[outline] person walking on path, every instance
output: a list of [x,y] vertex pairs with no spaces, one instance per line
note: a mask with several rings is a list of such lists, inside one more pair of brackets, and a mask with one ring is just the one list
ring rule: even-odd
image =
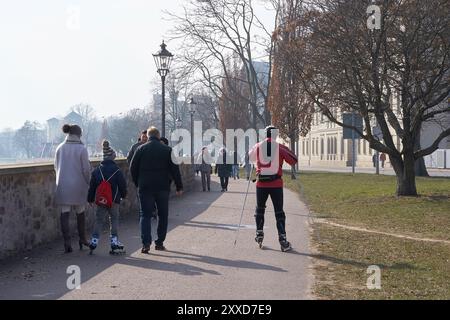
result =
[[76,213],[78,234],[79,236],[79,246],[81,251],[83,245],[89,246],[89,242],[86,238],[85,221],[85,214],[91,166],[90,165],[87,149],[81,141],[82,131],[78,125],[73,125],[65,124],[62,128],[63,133],[67,135],[64,141],[57,148],[54,163],[54,167],[56,174],[56,184],[55,203],[60,207],[60,221],[64,242],[64,252],[68,253],[73,251],[71,243],[70,224],[70,213],[73,209]]
[[[137,143],[134,144],[130,149],[127,156],[127,164],[130,166],[132,159],[137,148],[144,144],[148,141],[147,130],[142,130],[140,136],[138,139]],[[140,203],[139,196],[138,192],[136,192],[136,196],[138,203]],[[140,220],[141,213],[139,210],[139,218]],[[156,216],[156,211],[155,214]]]
[[158,222],[157,233],[158,239],[155,240],[155,250],[166,250],[163,244],[166,238],[168,223],[169,189],[169,174],[174,180],[178,196],[182,195],[183,187],[180,171],[178,165],[174,164],[172,160],[172,149],[160,142],[160,133],[154,126],[148,129],[149,141],[137,149],[131,163],[130,170],[134,184],[139,188],[139,195],[141,210],[140,226],[141,230],[141,238],[143,246],[141,252],[148,254],[152,242],[151,233],[151,215],[156,203],[158,210]]
[[233,158],[232,173],[233,179],[236,180],[236,178],[239,179],[239,169],[240,167],[238,159],[238,154],[237,152],[233,152]]
[[246,175],[246,180],[249,181],[251,177],[252,165],[249,160],[249,156],[247,152],[245,155],[245,157],[243,163],[244,163],[243,165]]
[[[116,154],[114,150],[110,147],[109,141],[105,140],[102,142],[103,150],[103,160],[99,166],[94,169],[91,175],[90,185],[88,193],[88,201],[92,206],[95,201],[97,205],[96,212],[96,217],[93,234],[89,245],[91,252],[96,249],[102,229],[105,217],[109,215],[110,227],[110,241],[111,249],[110,253],[114,254],[122,252],[125,248],[118,238],[119,208],[122,199],[126,197],[127,193],[127,188],[126,181],[122,172],[115,162]],[[108,183],[110,188],[110,199],[102,199],[103,194],[100,186],[104,185],[104,181]]]
[[223,192],[228,191],[228,187],[229,179],[232,174],[232,165],[227,163],[227,152],[225,148],[221,148],[219,154],[218,158],[217,158],[215,170],[219,177],[222,190],[221,191]]
[[377,153],[374,153],[372,157],[373,165],[373,167],[376,167],[377,161],[378,160],[377,157]]
[[129,151],[127,157],[127,162],[129,166],[130,164],[132,159],[134,155],[134,154],[138,147],[144,144],[148,141],[147,130],[144,130],[142,131],[137,143],[134,144]]
[[255,211],[256,233],[255,241],[261,246],[264,238],[264,215],[268,198],[270,195],[275,212],[276,224],[280,245],[283,252],[291,250],[291,245],[287,240],[285,224],[286,220],[285,212],[283,210],[283,191],[282,168],[284,161],[291,165],[295,165],[298,161],[296,155],[285,146],[276,142],[276,128],[272,126],[266,127],[266,140],[256,144],[249,152],[249,160],[256,165],[257,182],[256,186],[257,206]]
[[211,162],[212,164],[212,159],[210,155],[207,147],[203,147],[201,152],[198,157],[196,163],[198,164],[201,175],[202,187],[204,193],[206,190],[210,191],[211,179],[212,167]]
[[381,153],[380,155],[380,159],[382,167],[383,168],[384,168],[386,159],[386,155],[385,153]]

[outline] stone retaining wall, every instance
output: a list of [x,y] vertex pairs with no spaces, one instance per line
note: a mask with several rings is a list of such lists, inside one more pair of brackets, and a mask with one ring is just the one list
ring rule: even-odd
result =
[[[55,175],[53,164],[41,164],[13,166],[0,168],[0,259],[10,256],[23,251],[29,250],[38,245],[50,242],[61,237],[59,217],[59,209],[54,205]],[[137,217],[138,209],[136,189],[132,183],[127,164],[125,160],[116,160],[127,178],[128,184],[128,196],[120,205],[121,218],[134,215]],[[185,191],[190,191],[194,181],[194,174],[191,166],[182,164],[180,167]],[[94,219],[94,209],[88,206],[87,213],[87,222],[88,230],[91,230]],[[76,235],[76,219],[74,213],[71,218],[71,231]],[[91,165],[95,166],[99,162],[93,161]],[[74,246],[78,241],[73,241]]]

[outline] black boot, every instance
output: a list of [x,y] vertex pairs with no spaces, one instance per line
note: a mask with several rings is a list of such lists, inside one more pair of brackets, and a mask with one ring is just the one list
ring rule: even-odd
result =
[[262,244],[264,239],[264,232],[261,230],[257,230],[256,233],[255,241],[257,242],[260,248],[262,248]]
[[283,235],[279,235],[279,242],[281,247],[281,251],[284,252],[290,251],[292,248],[292,247],[289,241],[287,241],[286,236],[284,233]]
[[70,212],[62,212],[60,216],[61,229],[64,241],[64,251],[65,253],[69,253],[73,251],[71,245],[70,226],[69,224]]
[[86,239],[85,222],[85,212],[81,212],[83,213],[77,214],[77,224],[79,239],[79,247],[81,251],[82,249],[84,244],[87,247],[89,247],[90,242]]

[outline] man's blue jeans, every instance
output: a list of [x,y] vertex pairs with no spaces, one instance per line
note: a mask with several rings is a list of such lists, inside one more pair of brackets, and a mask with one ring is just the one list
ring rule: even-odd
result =
[[146,246],[151,245],[152,241],[151,234],[151,227],[152,213],[155,209],[155,203],[158,209],[158,223],[157,232],[158,238],[154,243],[158,245],[162,245],[166,237],[168,225],[168,211],[169,191],[161,191],[155,192],[147,190],[143,190],[139,189],[140,208],[141,214],[140,219],[141,237],[143,245]]

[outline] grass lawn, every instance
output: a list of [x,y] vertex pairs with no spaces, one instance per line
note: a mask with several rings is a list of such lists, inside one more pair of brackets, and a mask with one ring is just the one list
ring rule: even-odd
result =
[[[332,299],[450,299],[450,243],[435,243],[395,238],[395,237],[350,230],[324,224],[315,223],[313,227],[313,244],[316,251],[315,267],[316,279],[315,293],[319,298]],[[417,178],[417,185],[420,198],[399,198],[395,197],[396,181],[392,176],[362,174],[320,173],[301,173],[298,180],[285,179],[286,186],[299,193],[307,203],[315,216],[343,225],[360,227],[373,230],[422,238],[450,240],[450,179],[442,178]],[[381,290],[369,290],[366,286],[367,277],[366,270],[369,265],[378,265],[381,269]]]

